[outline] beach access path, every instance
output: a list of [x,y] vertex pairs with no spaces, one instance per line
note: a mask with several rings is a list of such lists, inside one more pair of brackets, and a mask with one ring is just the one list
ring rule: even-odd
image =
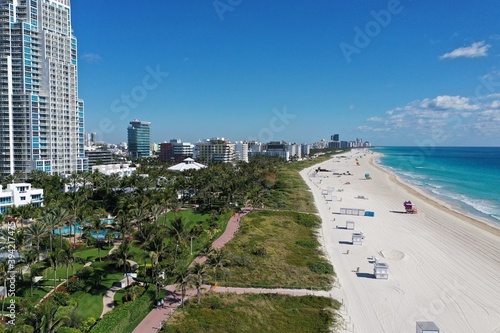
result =
[[[355,150],[301,171],[301,175],[311,189],[323,224],[319,234],[325,252],[334,266],[340,287],[335,293],[343,302],[343,313],[349,332],[364,333],[376,333],[415,332],[416,321],[434,321],[443,333],[500,333],[500,287],[498,280],[500,269],[500,239],[498,233],[446,208],[442,203],[431,200],[420,191],[402,184],[395,176],[370,162],[377,155],[365,150]],[[374,279],[372,256],[389,265],[389,278],[385,280]],[[375,217],[340,215],[340,208],[356,208],[375,212]],[[407,200],[411,200],[418,208],[418,214],[405,214],[403,204]],[[351,245],[351,239],[353,231],[360,231],[365,235],[362,245]],[[323,191],[333,187],[337,201],[327,201]],[[355,230],[345,230],[347,220],[355,222]],[[331,172],[313,172],[318,166]],[[370,173],[371,179],[366,179],[365,173]]]
[[[181,303],[181,296],[176,292],[177,286],[175,285],[170,285],[165,287],[167,294],[163,306],[152,310],[134,330],[133,333],[154,333],[158,332],[169,317]],[[217,249],[222,247],[233,238],[238,229],[241,218],[246,214],[251,211],[247,206],[241,212],[233,215],[229,220],[225,230],[221,236],[212,244],[212,248]],[[192,264],[196,262],[204,263],[206,260],[206,256],[200,256],[194,259]],[[190,289],[186,291],[186,299],[196,294],[195,290]],[[209,289],[207,286],[204,290]]]

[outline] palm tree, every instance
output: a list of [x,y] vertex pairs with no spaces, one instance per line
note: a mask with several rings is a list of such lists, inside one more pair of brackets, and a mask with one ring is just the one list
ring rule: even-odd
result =
[[48,228],[50,244],[50,250],[52,253],[53,249],[53,235],[54,231],[58,226],[58,221],[55,215],[49,210],[48,210],[44,212],[44,213],[41,220],[44,225]]
[[57,207],[53,209],[52,208],[51,212],[56,220],[56,224],[59,229],[60,239],[60,245],[62,248],[62,227],[66,225],[71,219],[71,215],[67,209],[61,207]]
[[38,261],[40,261],[40,253],[41,255],[40,246],[40,240],[47,235],[48,231],[46,224],[40,222],[36,222],[32,224],[27,228],[27,233],[30,241],[36,240],[36,248],[38,256]]
[[[128,265],[129,267],[129,263],[128,261],[131,257],[132,256],[130,243],[124,241],[113,253],[117,260],[117,265],[123,267],[123,272],[125,276],[127,269]],[[129,280],[127,274],[127,285],[129,285]]]
[[57,272],[58,264],[60,263],[63,250],[61,249],[62,250],[50,252],[48,257],[51,267],[53,267],[54,273],[54,290],[55,290],[57,286],[56,282],[57,276]]
[[174,219],[167,228],[168,236],[174,237],[178,243],[178,244],[183,245],[187,236],[187,225],[182,217],[179,217]]
[[29,270],[30,284],[30,295],[33,296],[33,273],[34,273],[33,269],[33,265],[38,259],[39,252],[38,252],[33,248],[23,254],[23,262],[27,265]]
[[102,241],[99,237],[99,233],[104,229],[104,227],[101,222],[100,218],[98,216],[94,216],[91,221],[91,228],[96,234],[96,238],[98,253],[99,261],[102,261],[100,252],[101,250],[101,245]]
[[191,267],[190,272],[190,274],[193,285],[196,288],[197,292],[197,303],[200,304],[201,299],[201,295],[200,290],[207,276],[206,265],[201,263],[197,262]]
[[74,264],[76,259],[75,256],[74,250],[70,247],[63,249],[60,252],[60,263],[66,266],[66,284],[68,283],[69,277],[69,267],[70,267],[74,268]]
[[159,217],[163,214],[165,210],[163,206],[159,204],[155,204],[150,207],[150,211],[149,212],[153,220],[153,222],[156,226],[157,225]]
[[184,305],[184,300],[186,293],[187,288],[191,287],[192,283],[192,281],[190,277],[189,271],[187,267],[182,267],[177,269],[176,268],[175,279],[175,283],[177,283],[177,289],[178,287],[181,291],[181,307],[185,306]]
[[64,324],[70,319],[66,316],[57,317],[57,313],[59,308],[53,301],[49,301],[42,304],[40,308],[41,314],[40,330],[38,331],[41,333],[54,333]]
[[228,263],[228,261],[225,250],[222,248],[219,249],[213,249],[213,250],[209,252],[207,259],[208,264],[213,268],[214,272],[214,280],[216,284],[217,282],[217,273],[223,270],[224,268]]

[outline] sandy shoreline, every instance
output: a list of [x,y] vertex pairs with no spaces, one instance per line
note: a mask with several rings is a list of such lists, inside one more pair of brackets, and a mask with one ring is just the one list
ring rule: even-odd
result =
[[370,163],[375,167],[386,173],[390,176],[392,181],[397,182],[401,186],[406,187],[406,190],[413,195],[418,196],[420,200],[423,200],[435,205],[439,206],[440,209],[444,209],[462,219],[476,226],[494,234],[497,236],[500,236],[500,228],[492,224],[492,222],[487,221],[478,219],[467,215],[450,207],[450,205],[440,200],[405,182],[400,177],[386,169],[375,161],[374,159],[382,155],[375,153],[375,157],[370,159]]
[[[345,302],[341,312],[346,319],[349,332],[373,333],[384,332],[392,333],[415,332],[415,321],[434,321],[443,333],[477,332],[500,333],[500,324],[496,318],[500,318],[500,288],[497,282],[500,269],[500,240],[498,230],[452,210],[441,203],[429,198],[424,194],[397,180],[396,176],[368,161],[375,155],[358,151],[354,151],[344,154],[346,158],[336,158],[301,171],[301,175],[311,189],[322,221],[320,240],[336,271],[340,288],[334,288],[331,293]],[[368,259],[375,256],[389,265],[389,280],[373,279],[373,265]],[[338,215],[340,208],[359,208],[375,212],[375,217]],[[361,231],[365,236],[362,245],[351,245],[352,230],[343,229],[347,221],[355,221],[355,231]],[[402,214],[404,200],[411,200],[418,206],[418,214]],[[322,192],[332,187],[336,190],[331,194],[341,201],[327,201]],[[319,166],[331,172],[319,172],[315,178],[313,170]],[[364,179],[364,173],[370,173],[372,180]],[[359,159],[361,166],[356,165],[355,158]],[[342,175],[348,171],[353,175]]]

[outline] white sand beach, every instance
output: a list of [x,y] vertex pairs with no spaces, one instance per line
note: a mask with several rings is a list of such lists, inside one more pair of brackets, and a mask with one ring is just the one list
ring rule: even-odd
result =
[[[313,192],[316,204],[323,222],[320,236],[325,252],[333,264],[340,283],[331,293],[344,301],[342,312],[348,323],[346,332],[367,333],[390,333],[415,332],[416,321],[433,321],[443,333],[500,333],[500,230],[482,224],[452,211],[398,181],[395,176],[368,162],[376,155],[359,150],[344,154],[345,158],[335,158],[302,171],[301,175]],[[373,278],[372,255],[389,265],[389,278],[385,280]],[[375,217],[339,215],[340,208],[358,208],[375,212]],[[410,199],[418,208],[418,214],[404,214],[403,203]],[[354,231],[362,232],[365,237],[361,245],[351,245],[351,236]],[[336,189],[332,194],[342,201],[327,201],[321,191],[329,187]],[[355,221],[355,231],[343,229],[348,221]],[[331,171],[318,173],[314,178],[314,171],[318,166]],[[364,174],[369,173],[372,179],[366,180]],[[348,170],[352,175],[338,175],[332,173],[346,174]],[[360,166],[356,165],[355,158],[359,158]]]

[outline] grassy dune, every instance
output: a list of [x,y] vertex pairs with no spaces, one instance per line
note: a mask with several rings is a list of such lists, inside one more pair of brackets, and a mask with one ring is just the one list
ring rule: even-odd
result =
[[220,284],[230,286],[276,287],[299,288],[330,289],[334,273],[332,267],[319,250],[319,244],[315,237],[316,229],[320,223],[319,218],[315,215],[290,212],[266,211],[257,211],[248,215],[242,220],[240,229],[237,234],[225,247],[230,264],[227,271]]
[[184,309],[178,309],[169,321],[167,326],[163,328],[162,333],[206,333],[213,332],[222,333],[245,332],[252,333],[256,332],[263,333],[289,333],[293,332],[308,333],[328,333],[330,327],[335,326],[337,318],[334,311],[339,309],[340,304],[336,301],[328,298],[310,296],[298,297],[270,294],[246,294],[242,295],[209,293],[203,296],[201,304],[197,306],[196,302],[189,302]]

